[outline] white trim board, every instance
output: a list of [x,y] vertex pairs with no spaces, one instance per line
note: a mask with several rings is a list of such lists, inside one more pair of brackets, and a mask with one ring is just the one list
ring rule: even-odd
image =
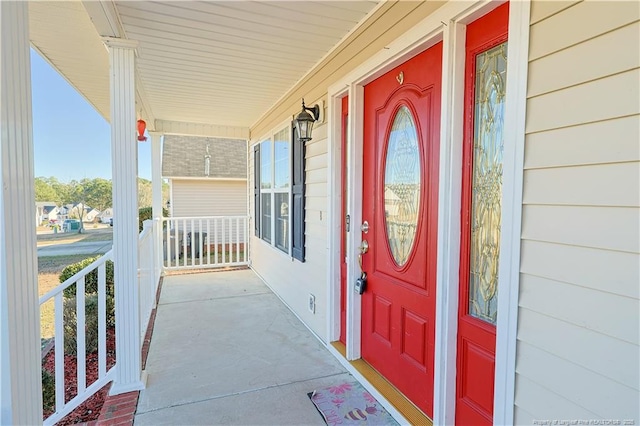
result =
[[503,158],[503,192],[501,246],[499,265],[498,315],[497,324],[495,385],[494,396],[494,424],[514,424],[516,353],[520,265],[522,214],[526,111],[530,19],[530,0],[510,2],[506,98],[505,115],[505,144]]
[[439,173],[437,260],[436,287],[436,315],[434,377],[434,418],[441,424],[449,423],[454,425],[455,409],[455,382],[456,368],[459,262],[460,254],[460,227],[462,164],[462,145],[463,131],[462,126],[454,124],[462,122],[464,107],[464,74],[466,26],[449,20],[444,36],[441,112],[441,137]]
[[[454,1],[447,3],[329,88],[328,93],[330,111],[337,109],[346,87],[349,87],[348,155],[349,167],[347,204],[353,230],[357,230],[362,219],[361,197],[362,193],[363,89],[365,84],[441,40],[443,44],[443,65],[438,227],[437,297],[434,402],[433,424],[453,424],[455,420],[455,389],[460,241],[460,219],[462,143],[464,100],[465,26],[505,2],[481,0],[474,3]],[[503,188],[504,199],[503,226],[502,242],[500,280],[510,285],[499,293],[499,310],[507,314],[499,317],[497,327],[496,365],[494,405],[494,424],[512,424],[515,383],[515,350],[517,323],[517,298],[519,282],[519,257],[522,202],[522,181],[524,146],[524,129],[530,2],[526,1],[510,3],[508,76],[518,76],[508,81],[507,110],[507,138],[513,142],[505,153],[505,182],[510,181]],[[360,343],[361,310],[360,297],[353,292],[354,277],[358,274],[357,251],[361,237],[360,232],[349,232],[347,240],[347,361],[360,358]],[[339,277],[339,263],[330,259],[327,283],[330,293],[328,335],[336,341],[335,320],[340,314],[339,300],[335,302],[335,277]],[[332,154],[329,158],[328,179],[329,198],[340,187],[339,158]],[[338,116],[334,112],[329,115],[328,145],[330,152],[340,151],[340,126],[330,124]],[[328,230],[331,252],[338,251],[339,227],[332,223]],[[335,203],[331,207],[331,212],[340,216]]]
[[333,98],[329,99],[327,106],[327,136],[328,140],[341,141],[336,145],[327,142],[327,156],[328,160],[327,171],[328,176],[337,175],[337,179],[327,179],[328,224],[327,229],[327,239],[329,246],[338,250],[328,250],[327,287],[327,300],[328,307],[326,341],[330,342],[339,340],[340,334],[340,314],[341,278],[340,269],[342,260],[340,259],[341,229],[345,219],[342,215],[341,206],[345,196],[342,192],[341,180],[343,171],[341,166],[342,144],[342,98],[348,95],[346,88]]
[[[348,194],[347,209],[352,224],[351,229],[347,236],[347,250],[346,254],[347,266],[346,313],[346,360],[354,360],[360,358],[361,338],[361,296],[355,293],[354,287],[356,276],[361,272],[357,261],[359,248],[362,240],[359,230],[362,222],[362,207],[360,201],[362,197],[363,177],[362,173],[363,169],[363,134],[364,112],[364,86],[351,84],[349,88],[348,148],[349,175],[347,177]],[[333,175],[328,178],[333,180]]]

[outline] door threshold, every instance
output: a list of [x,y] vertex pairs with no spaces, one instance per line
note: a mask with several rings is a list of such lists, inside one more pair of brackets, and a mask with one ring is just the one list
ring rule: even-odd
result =
[[[356,370],[403,416],[409,421],[411,425],[433,426],[432,420],[427,416],[376,370],[363,359],[359,359],[354,361],[346,361]],[[346,359],[346,346],[340,341],[331,342],[332,347]]]

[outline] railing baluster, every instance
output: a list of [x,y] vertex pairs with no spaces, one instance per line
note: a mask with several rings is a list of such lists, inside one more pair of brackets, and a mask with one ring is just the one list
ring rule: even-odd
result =
[[55,398],[56,411],[61,411],[65,403],[64,356],[64,306],[63,293],[61,292],[55,295],[55,311],[54,315],[55,329]]
[[247,262],[249,250],[248,243],[248,221],[246,217],[243,217],[242,233],[243,235],[242,239],[243,245],[243,262]]
[[207,265],[211,263],[211,249],[210,240],[211,236],[210,227],[211,220],[207,219],[206,223],[207,223],[207,250]]
[[194,231],[194,221],[195,220],[191,219],[190,230],[188,236],[189,234],[189,241],[190,249],[191,265],[195,267],[195,257],[194,242],[196,235]]
[[218,236],[219,218],[215,218],[214,221],[214,227],[215,239],[214,243],[215,259],[214,263],[216,266],[219,262],[218,251]]
[[240,262],[240,243],[239,245],[240,239],[240,218],[236,218],[236,257],[235,262],[238,263]]
[[86,388],[86,320],[85,309],[86,305],[85,288],[85,277],[83,277],[76,283],[76,351],[77,373],[77,395],[83,393]]
[[171,267],[171,243],[170,232],[172,222],[169,220],[167,220],[166,225],[166,240],[165,244],[163,244],[165,249],[165,253],[163,253],[163,256],[165,256],[165,263],[166,267]]
[[234,218],[229,218],[229,257],[228,262],[230,263],[234,263],[235,259],[234,238],[235,234],[234,229],[235,231],[235,224],[234,226],[235,221]]
[[106,262],[98,267],[98,273],[98,373],[99,371],[98,378],[100,379],[106,375],[106,296]]
[[178,222],[176,219],[173,223],[174,227],[173,231],[174,235],[174,243],[175,253],[171,254],[174,256],[175,260],[175,266],[178,267],[179,265],[179,234],[179,229]]
[[226,265],[227,259],[226,261],[227,247],[227,222],[226,218],[223,218],[222,221],[223,243],[222,241],[222,263]]
[[182,254],[183,258],[183,266],[187,267],[187,258],[188,260],[187,251],[187,224],[186,219],[183,219],[182,224],[182,230],[183,250]]
[[198,245],[199,261],[199,265],[202,266],[203,262],[203,253],[204,245],[202,229],[202,219],[199,219],[199,234]]

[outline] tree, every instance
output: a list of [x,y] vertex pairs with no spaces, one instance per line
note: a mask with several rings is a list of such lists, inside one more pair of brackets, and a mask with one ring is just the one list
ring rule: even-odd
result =
[[65,183],[59,181],[54,177],[50,177],[48,178],[43,178],[48,185],[56,191],[57,197],[55,201],[60,205],[70,202],[67,201],[69,193],[69,185]]
[[170,190],[170,186],[167,181],[163,181],[162,186],[162,201],[163,209],[165,205],[166,206],[169,199]]
[[59,202],[59,196],[57,192],[49,183],[45,178],[41,177],[35,177],[35,201],[42,202],[50,201],[57,203]]
[[112,184],[110,180],[100,178],[96,178],[85,183],[85,188],[86,202],[92,207],[98,210],[103,211],[112,206]]
[[138,178],[138,207],[140,208],[144,207],[148,207],[152,205],[153,196],[152,193],[152,182],[146,179]]
[[88,197],[88,188],[90,185],[90,180],[85,178],[80,181],[72,180],[68,185],[67,202],[75,205],[71,210],[70,216],[79,218],[80,223],[78,233],[82,233],[84,230],[83,220],[86,213],[86,201]]

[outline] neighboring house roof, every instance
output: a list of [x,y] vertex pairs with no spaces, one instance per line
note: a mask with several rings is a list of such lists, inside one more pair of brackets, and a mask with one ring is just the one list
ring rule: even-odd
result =
[[75,211],[78,213],[81,209],[85,211],[85,213],[87,213],[95,211],[99,213],[99,210],[93,208],[89,206],[85,205],[81,203],[76,203],[74,204],[69,204],[65,205],[60,208],[60,213],[63,214],[67,214],[72,212]]
[[96,216],[101,217],[112,217],[113,215],[113,209],[111,208],[107,208],[103,211],[101,212]]
[[50,201],[46,201],[44,202],[36,202],[36,207],[41,207],[39,208],[48,207],[57,207],[56,202]]
[[[167,178],[175,177],[247,179],[247,142],[243,140],[206,137],[197,137],[168,135],[164,137],[163,152],[162,175]],[[205,174],[207,154],[210,156],[209,175]]]

